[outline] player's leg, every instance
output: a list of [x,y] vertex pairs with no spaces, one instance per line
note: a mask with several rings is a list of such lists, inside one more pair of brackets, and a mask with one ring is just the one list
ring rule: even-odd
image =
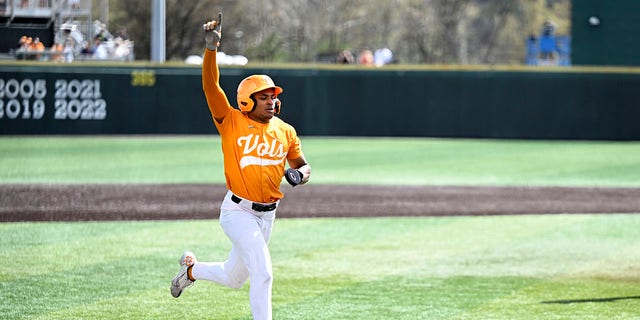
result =
[[232,242],[232,248],[226,261],[222,262],[200,262],[194,265],[192,272],[192,276],[196,279],[212,281],[224,286],[237,289],[241,287],[249,277],[249,273],[240,254],[240,249],[238,244],[243,242],[242,238],[244,230],[248,230],[255,225],[255,220],[242,210],[236,210],[222,209],[220,217],[220,223],[225,233]]
[[[240,288],[246,281],[251,273],[248,269],[249,265],[253,266],[256,275],[268,273],[264,278],[271,279],[271,260],[267,245],[271,232],[274,214],[270,213],[261,218],[255,216],[241,209],[236,210],[222,209],[220,219],[220,223],[225,233],[232,242],[232,248],[227,260],[223,262],[197,262],[190,273],[194,278],[211,281],[232,288]],[[259,283],[259,278],[251,283]],[[252,286],[259,290],[260,285]]]
[[268,242],[273,224],[274,212],[268,213],[262,217],[258,217],[248,212],[244,211],[233,215],[221,216],[221,224],[229,238],[233,241],[235,251],[239,256],[243,265],[249,273],[250,285],[249,295],[252,314],[254,319],[272,319],[272,307],[271,303],[272,291],[272,265],[270,253],[268,247]]
[[273,223],[275,212],[266,214],[258,220],[258,233],[252,232],[254,236],[243,244],[247,245],[240,251],[250,275],[250,302],[252,313],[254,319],[272,319],[272,286],[273,282],[272,263],[268,245]]
[[225,233],[233,244],[228,260],[222,263],[213,263],[199,262],[194,265],[191,273],[194,278],[208,280],[233,288],[240,288],[250,276],[251,283],[250,292],[250,304],[254,319],[272,319],[271,297],[272,293],[272,264],[268,244],[276,212],[265,213],[262,217],[258,217],[240,207],[231,208],[224,205],[220,217],[220,223]]
[[208,280],[224,286],[236,289],[240,289],[249,277],[249,273],[237,252],[237,250],[234,246],[231,251],[227,260],[223,262],[200,262],[195,265],[192,270],[192,276],[197,280]]

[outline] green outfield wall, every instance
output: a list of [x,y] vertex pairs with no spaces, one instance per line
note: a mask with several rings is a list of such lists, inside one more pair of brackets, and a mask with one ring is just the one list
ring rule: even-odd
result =
[[[256,73],[268,73],[284,90],[281,117],[296,126],[300,135],[444,137],[545,139],[640,140],[640,101],[637,92],[640,87],[640,68],[617,68],[457,67],[410,67],[395,66],[376,69],[317,65],[313,67],[222,67],[221,84],[234,106],[236,86],[245,76]],[[199,67],[144,64],[87,65],[81,64],[66,65],[27,63],[0,64],[0,134],[207,134],[216,132],[203,95]]]
[[577,0],[572,2],[572,32],[572,64],[579,65],[640,66],[640,42],[637,37],[640,33],[640,0]]

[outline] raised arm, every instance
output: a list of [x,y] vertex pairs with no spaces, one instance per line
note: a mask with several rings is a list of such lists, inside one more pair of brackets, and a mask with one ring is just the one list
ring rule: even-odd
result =
[[232,108],[224,92],[219,84],[219,70],[217,62],[217,50],[220,44],[222,19],[222,13],[219,13],[218,20],[213,20],[208,22],[203,25],[205,36],[206,47],[204,51],[204,55],[202,67],[202,83],[207,103],[213,118],[216,122],[221,123]]

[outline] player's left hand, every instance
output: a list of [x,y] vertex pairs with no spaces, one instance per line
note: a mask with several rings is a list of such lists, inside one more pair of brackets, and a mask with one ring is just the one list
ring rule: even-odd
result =
[[220,45],[221,36],[222,16],[221,11],[218,15],[218,20],[213,20],[208,22],[203,25],[203,28],[205,32],[205,40],[207,49],[212,50],[217,50]]
[[303,175],[299,170],[291,168],[288,168],[285,172],[285,178],[290,185],[295,187],[301,183],[303,178]]

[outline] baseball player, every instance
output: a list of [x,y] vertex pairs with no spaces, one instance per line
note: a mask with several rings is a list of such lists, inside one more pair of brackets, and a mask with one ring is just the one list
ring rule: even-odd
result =
[[[221,37],[222,13],[217,19],[203,24],[206,46],[202,68],[202,78],[203,88],[213,121],[221,137],[225,176],[228,191],[222,202],[219,221],[223,230],[233,245],[226,262],[199,262],[192,252],[186,251],[180,259],[180,271],[172,280],[171,293],[176,298],[197,280],[207,280],[232,288],[240,288],[249,278],[250,282],[249,300],[253,318],[259,320],[272,318],[271,296],[272,292],[272,266],[268,243],[272,229],[279,200],[284,196],[279,187],[283,177],[293,186],[307,183],[312,171],[303,154],[300,141],[294,128],[276,116],[282,106],[277,96],[284,91],[265,75],[253,75],[242,80],[237,89],[237,101],[239,110],[232,107],[218,82],[220,76],[216,55]],[[290,167],[285,170],[286,164]]]

